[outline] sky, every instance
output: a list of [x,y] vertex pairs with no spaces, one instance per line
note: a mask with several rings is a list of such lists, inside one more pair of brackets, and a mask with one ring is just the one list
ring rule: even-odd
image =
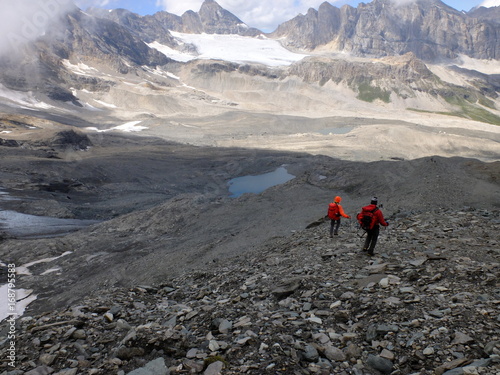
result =
[[[248,25],[266,32],[274,31],[278,25],[293,18],[299,14],[305,14],[310,7],[316,9],[326,0],[216,0],[218,4],[235,15]],[[203,0],[144,0],[140,1],[134,0],[74,0],[77,6],[84,10],[89,6],[95,6],[109,9],[124,8],[141,15],[150,14],[163,10],[174,14],[181,15],[188,10],[199,11]],[[442,0],[448,5],[458,10],[468,11],[476,6],[500,6],[500,0]],[[331,0],[330,3],[335,6],[340,7],[346,3],[356,8],[360,1],[356,0]],[[394,0],[398,2],[409,2],[413,0]],[[365,4],[372,0],[364,0]]]

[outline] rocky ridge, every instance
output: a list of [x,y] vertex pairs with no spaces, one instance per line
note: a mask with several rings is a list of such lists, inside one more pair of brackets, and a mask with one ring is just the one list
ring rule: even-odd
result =
[[179,47],[177,42],[169,32],[173,31],[187,33],[228,34],[234,34],[246,36],[258,36],[263,32],[247,25],[235,15],[221,7],[218,3],[212,0],[208,0],[203,2],[198,13],[191,10],[185,12],[181,17],[164,11],[150,15],[140,16],[132,12],[122,9],[118,9],[110,11],[97,8],[91,8],[87,11],[92,15],[111,20],[127,28],[132,32],[140,34],[146,42],[152,42],[156,40],[167,44],[172,47]]
[[[261,98],[254,94],[260,90],[273,90],[277,95],[285,95],[292,104],[293,94],[319,88],[324,97],[331,96],[335,99],[340,87],[347,87],[357,99],[366,103],[377,103],[395,108],[404,108],[425,111],[430,108],[429,103],[441,106],[446,113],[457,114],[463,111],[465,117],[495,124],[499,123],[500,119],[496,113],[497,90],[500,86],[498,80],[493,76],[473,74],[461,69],[460,73],[468,84],[467,88],[444,81],[412,53],[408,53],[402,56],[388,57],[375,60],[353,61],[343,58],[314,56],[306,58],[288,67],[271,69],[265,67],[216,61],[196,61],[188,63],[176,73],[201,89],[216,93],[223,92],[226,97],[233,100],[235,104],[248,97],[255,103]],[[478,103],[482,104],[481,109],[477,108]],[[268,101],[266,96],[262,101]],[[268,107],[273,108],[274,104]]]
[[339,9],[326,2],[321,5],[318,10],[310,9],[306,15],[300,15],[280,25],[270,36],[274,38],[284,38],[283,43],[292,48],[314,50],[320,47],[336,51],[341,51],[359,56],[392,56],[413,52],[417,57],[426,61],[438,61],[442,59],[452,59],[461,54],[482,59],[498,59],[499,42],[487,37],[489,33],[497,34],[499,24],[476,12],[477,18],[457,11],[438,0],[422,0],[398,4],[390,0],[375,0],[366,4],[362,3],[356,8],[345,5]]
[[499,6],[488,8],[481,6],[469,10],[468,14],[472,17],[477,18],[481,20],[488,20],[492,22],[500,23],[500,6]]
[[[328,223],[319,220],[290,236],[272,239],[255,251],[244,253],[236,258],[220,260],[156,285],[138,285],[133,288],[114,288],[90,295],[81,303],[40,315],[27,314],[17,321],[17,366],[15,370],[3,363],[3,375],[68,374],[353,374],[361,375],[392,374],[494,374],[500,372],[499,301],[499,234],[500,213],[496,210],[465,208],[461,211],[443,210],[422,214],[409,213],[394,215],[388,228],[381,233],[375,256],[371,258],[358,251],[361,245],[360,232],[352,221],[343,220],[339,237],[328,238]],[[5,343],[6,325],[3,321],[2,339]],[[4,345],[1,352],[5,359],[8,350]]]

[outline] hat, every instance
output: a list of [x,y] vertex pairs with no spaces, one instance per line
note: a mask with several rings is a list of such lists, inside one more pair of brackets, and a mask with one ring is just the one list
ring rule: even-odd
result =
[[342,198],[339,196],[337,196],[334,198],[334,202],[339,203],[341,202]]
[[372,197],[371,202],[371,204],[377,204],[378,202],[378,198],[376,197]]

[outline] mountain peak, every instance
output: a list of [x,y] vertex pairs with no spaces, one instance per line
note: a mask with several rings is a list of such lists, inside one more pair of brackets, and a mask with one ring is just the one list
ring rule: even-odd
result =
[[[439,0],[416,0],[412,1],[392,0],[374,0],[369,3],[360,3],[357,8],[338,7],[322,4],[316,15],[312,10],[305,15],[300,15],[278,26],[271,36],[282,40],[283,44],[295,49],[314,50],[319,47],[329,50],[346,52],[359,56],[380,56],[401,55],[412,51],[418,58],[428,61],[453,58],[459,55],[474,56],[481,59],[498,58],[498,46],[491,42],[486,35],[498,35],[499,13],[492,10],[467,13],[460,12]],[[442,23],[446,19],[446,33],[442,32]]]
[[488,7],[480,6],[472,9],[468,12],[467,13],[468,16],[475,18],[477,18],[484,21],[484,20],[498,24],[500,24],[500,6]]
[[219,21],[243,24],[241,20],[230,12],[221,7],[216,1],[212,0],[205,0],[202,4],[199,13],[200,17],[206,21],[213,23],[215,23]]
[[198,14],[199,19],[203,32],[210,34],[229,34],[250,35],[254,36],[262,33],[258,30],[250,27],[232,13],[223,8],[214,0],[205,0],[202,4]]

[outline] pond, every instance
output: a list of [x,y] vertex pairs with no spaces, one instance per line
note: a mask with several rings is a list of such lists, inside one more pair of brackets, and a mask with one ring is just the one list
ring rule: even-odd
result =
[[83,228],[89,225],[99,222],[99,221],[94,220],[63,219],[50,217],[29,215],[20,213],[13,211],[0,211],[0,231],[3,231],[15,237],[32,238],[37,238],[48,237],[66,234]]
[[257,194],[262,192],[271,187],[285,183],[296,177],[291,174],[289,174],[286,168],[282,166],[276,169],[275,171],[263,174],[251,176],[244,176],[232,179],[228,182],[229,192],[231,193],[231,197],[238,197],[245,193],[252,193]]
[[[32,238],[37,238],[57,236],[81,229],[85,227],[100,222],[95,220],[64,219],[44,216],[38,216],[25,214],[10,210],[2,210],[0,205],[0,232],[4,232],[15,237]],[[0,202],[20,200],[20,198],[13,197],[0,186]]]

